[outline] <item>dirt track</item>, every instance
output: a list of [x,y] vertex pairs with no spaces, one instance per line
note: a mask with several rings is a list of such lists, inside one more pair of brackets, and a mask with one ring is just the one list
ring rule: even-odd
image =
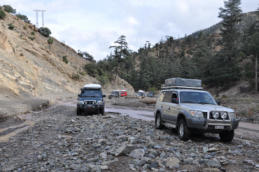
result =
[[[124,171],[140,171],[144,170],[149,171],[155,170],[166,171],[188,170],[193,171],[207,171],[211,170],[218,171],[257,171],[259,167],[259,152],[258,138],[255,137],[257,132],[257,125],[242,123],[241,124],[236,136],[231,144],[225,144],[220,142],[218,137],[214,135],[198,136],[193,138],[187,142],[183,142],[178,139],[176,132],[169,129],[161,130],[155,130],[153,124],[152,118],[153,112],[149,110],[131,109],[119,107],[111,107],[106,109],[107,112],[105,116],[76,116],[75,111],[75,105],[70,103],[65,103],[54,106],[42,111],[19,116],[20,119],[8,121],[0,124],[0,171],[79,171],[119,171],[124,168]],[[246,137],[248,132],[254,137]],[[122,115],[117,114],[116,112],[122,112]],[[125,116],[127,114],[135,118]],[[145,120],[135,119],[137,118],[142,118]]]

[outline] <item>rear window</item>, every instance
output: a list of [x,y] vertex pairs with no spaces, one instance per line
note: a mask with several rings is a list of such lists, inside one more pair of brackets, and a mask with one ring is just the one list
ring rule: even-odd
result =
[[167,91],[166,93],[165,91],[165,95],[163,99],[163,102],[170,102],[168,103],[172,102],[172,92]]

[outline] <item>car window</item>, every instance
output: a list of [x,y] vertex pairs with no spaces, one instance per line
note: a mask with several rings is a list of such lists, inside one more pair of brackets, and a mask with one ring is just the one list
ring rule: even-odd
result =
[[158,98],[158,101],[161,102],[163,101],[164,96],[164,92],[161,92]]
[[102,92],[99,90],[94,89],[90,90],[87,89],[83,90],[82,89],[81,97],[102,97]]
[[165,95],[163,99],[163,102],[167,102],[171,103],[172,101],[172,92],[167,91],[166,93],[165,91]]
[[184,91],[180,93],[180,97],[181,103],[190,103],[207,104],[211,104],[215,105],[216,103],[213,97],[207,92],[196,92],[188,91]]

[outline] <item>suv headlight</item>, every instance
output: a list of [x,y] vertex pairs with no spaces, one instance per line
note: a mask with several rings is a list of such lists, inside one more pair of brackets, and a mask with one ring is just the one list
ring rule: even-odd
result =
[[230,119],[235,119],[236,117],[236,113],[234,112],[230,112],[229,115]]
[[98,106],[99,105],[102,105],[103,103],[103,101],[97,101]]
[[80,105],[84,104],[84,101],[78,101],[77,104],[81,104]]
[[228,113],[226,112],[222,112],[221,114],[221,118],[224,119],[226,119],[228,115]]
[[203,117],[203,112],[199,111],[197,111],[191,110],[190,113],[192,116],[197,117]]
[[212,112],[212,115],[214,119],[218,119],[220,116],[220,112],[214,111],[216,112]]

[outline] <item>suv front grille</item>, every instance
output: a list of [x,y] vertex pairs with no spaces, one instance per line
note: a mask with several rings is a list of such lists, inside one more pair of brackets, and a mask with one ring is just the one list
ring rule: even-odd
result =
[[96,104],[96,101],[85,101],[84,104]]

